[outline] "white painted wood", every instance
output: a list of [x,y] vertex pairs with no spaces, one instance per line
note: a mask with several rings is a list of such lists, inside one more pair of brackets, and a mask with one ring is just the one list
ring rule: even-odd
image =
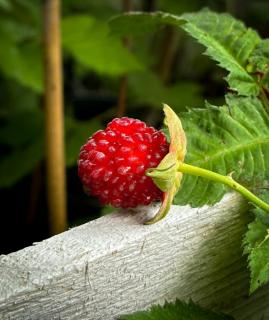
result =
[[245,264],[245,259],[241,257],[241,239],[247,222],[246,204],[238,195],[230,194],[215,206],[196,209],[174,206],[168,216],[159,223],[148,226],[141,224],[146,216],[156,212],[156,207],[140,208],[138,213],[128,212],[117,213],[95,220],[12,254],[0,256],[0,319],[103,319],[107,320],[116,319],[119,315],[147,308],[154,303],[163,303],[165,299],[171,301],[177,297],[181,299],[192,299],[204,306],[230,312],[239,320],[269,319],[269,289],[265,287],[249,299],[248,294],[248,275]]

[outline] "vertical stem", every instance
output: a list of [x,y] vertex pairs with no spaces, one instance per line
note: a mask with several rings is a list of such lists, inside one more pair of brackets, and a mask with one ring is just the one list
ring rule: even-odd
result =
[[44,0],[44,47],[45,69],[45,109],[46,121],[45,125],[46,129],[46,154],[47,176],[47,190],[50,230],[51,234],[56,234],[66,230],[67,226],[66,211],[66,182],[65,171],[64,148],[63,102],[62,89],[62,64],[61,55],[60,32],[60,0]]
[[171,75],[172,67],[176,54],[180,37],[180,34],[177,29],[173,26],[170,26],[170,25],[165,27],[165,33],[163,42],[162,47],[163,50],[161,52],[159,66],[157,67],[159,76],[165,85],[169,82]]

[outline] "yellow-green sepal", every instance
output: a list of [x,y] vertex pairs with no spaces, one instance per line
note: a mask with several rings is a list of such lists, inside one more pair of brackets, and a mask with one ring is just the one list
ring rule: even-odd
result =
[[158,166],[157,168],[151,168],[146,171],[146,175],[152,178],[155,184],[158,188],[164,192],[166,192],[171,189],[174,183],[174,180],[176,176],[178,167],[178,161],[175,154],[173,153],[168,153],[162,160]]
[[150,224],[153,224],[159,221],[165,217],[169,211],[175,194],[176,193],[174,189],[175,187],[173,186],[169,191],[164,193],[162,203],[160,208],[156,215],[151,219],[143,223],[148,225]]
[[185,133],[180,120],[179,118],[173,110],[166,104],[163,105],[163,110],[165,114],[164,123],[168,128],[170,139],[169,153],[174,153],[176,156],[177,160],[181,161],[183,162],[185,157],[186,151],[187,142]]
[[160,163],[157,168],[151,168],[146,171],[146,175],[152,178],[157,187],[164,192],[162,204],[158,212],[155,217],[150,220],[146,221],[145,224],[151,224],[156,222],[164,218],[169,211],[175,195],[179,189],[182,177],[182,173],[178,171],[179,164],[184,161],[185,156],[186,152],[186,137],[180,120],[174,112],[168,105],[164,104],[164,111],[165,115],[164,124],[168,127],[170,139],[169,153],[164,157]]

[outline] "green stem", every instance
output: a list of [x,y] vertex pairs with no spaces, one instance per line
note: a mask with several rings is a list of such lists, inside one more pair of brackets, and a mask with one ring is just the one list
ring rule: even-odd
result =
[[192,175],[199,176],[213,181],[222,183],[237,191],[243,195],[243,196],[262,209],[268,212],[269,212],[269,204],[266,203],[260,199],[240,184],[233,180],[234,179],[230,176],[224,176],[214,172],[204,169],[183,163],[179,163],[178,171]]

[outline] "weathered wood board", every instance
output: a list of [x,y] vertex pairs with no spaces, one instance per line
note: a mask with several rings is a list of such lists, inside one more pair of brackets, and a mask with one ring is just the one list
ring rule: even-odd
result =
[[141,224],[146,216],[156,212],[156,207],[140,208],[138,213],[122,212],[103,217],[80,226],[12,254],[0,256],[0,319],[103,319],[107,320],[116,319],[119,315],[147,308],[154,303],[163,303],[165,299],[171,301],[177,297],[181,299],[191,299],[204,306],[232,313],[238,320],[248,320],[269,319],[269,288],[265,287],[249,298],[248,293],[248,276],[245,259],[242,255],[241,241],[248,217],[246,213],[246,204],[237,194],[227,194],[221,202],[212,207],[193,208],[173,206],[168,216],[159,223],[149,226]]

